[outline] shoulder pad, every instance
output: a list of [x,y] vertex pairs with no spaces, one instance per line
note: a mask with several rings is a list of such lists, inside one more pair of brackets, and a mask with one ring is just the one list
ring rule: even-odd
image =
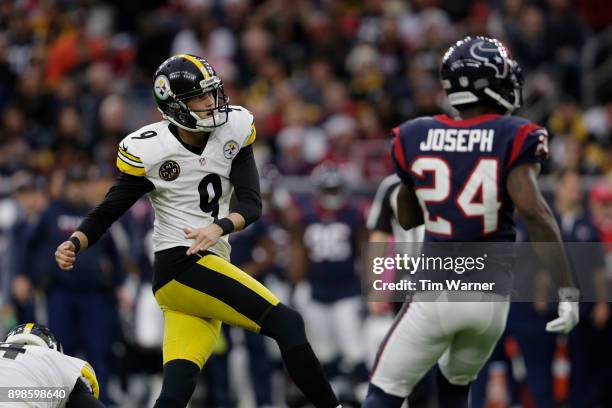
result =
[[253,143],[256,137],[256,130],[252,113],[247,109],[241,106],[236,106],[232,105],[230,114],[229,123],[231,127],[232,135],[237,138],[241,148],[249,145]]
[[430,126],[434,120],[433,118],[429,116],[424,116],[426,117],[419,117],[406,121],[399,125],[396,129],[398,129],[401,131],[408,130],[415,127],[424,126]]
[[145,126],[128,135],[119,143],[116,164],[120,171],[135,176],[145,176],[146,171],[145,166],[151,159],[155,151],[159,149],[160,142],[159,135],[164,129],[166,122],[162,121]]
[[85,362],[81,370],[80,377],[84,382],[90,389],[97,400],[99,397],[99,386],[97,378],[92,366],[89,363]]

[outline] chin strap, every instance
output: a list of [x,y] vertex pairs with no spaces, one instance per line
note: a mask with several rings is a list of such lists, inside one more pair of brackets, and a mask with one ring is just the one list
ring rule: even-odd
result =
[[488,87],[483,89],[487,95],[493,99],[499,104],[504,107],[508,111],[505,113],[511,113],[519,107],[518,101],[519,99],[518,95],[516,95],[517,91],[514,91],[515,95],[515,103],[513,104],[494,91]]

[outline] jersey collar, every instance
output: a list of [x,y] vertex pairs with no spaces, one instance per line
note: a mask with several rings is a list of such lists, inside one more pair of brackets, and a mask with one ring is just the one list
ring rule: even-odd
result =
[[455,120],[446,115],[437,115],[433,118],[449,126],[456,127],[468,127],[480,124],[481,123],[497,119],[502,116],[498,114],[483,114],[469,119]]

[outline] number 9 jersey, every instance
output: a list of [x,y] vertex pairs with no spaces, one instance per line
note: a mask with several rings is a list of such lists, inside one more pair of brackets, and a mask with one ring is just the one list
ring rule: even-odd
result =
[[406,122],[393,130],[395,137],[392,149],[393,162],[398,175],[406,185],[412,187],[423,211],[426,234],[425,241],[515,241],[515,234],[513,217],[514,207],[506,188],[507,177],[512,169],[520,164],[543,161],[547,156],[547,133],[545,129],[522,118],[492,114],[488,114],[465,120],[454,120],[444,115],[420,118]]
[[[121,172],[134,176],[145,177],[154,185],[154,190],[148,194],[155,211],[155,220],[153,238],[155,252],[178,246],[190,246],[192,242],[184,237],[183,227],[198,228],[211,224],[216,219],[228,216],[230,199],[233,189],[230,179],[230,173],[233,159],[243,147],[250,145],[255,140],[256,132],[252,114],[244,108],[236,106],[230,106],[231,120],[211,132],[203,151],[196,153],[169,130],[169,122],[165,120],[148,125],[127,136],[120,142],[116,164]],[[230,245],[225,235],[209,251],[229,260]]]

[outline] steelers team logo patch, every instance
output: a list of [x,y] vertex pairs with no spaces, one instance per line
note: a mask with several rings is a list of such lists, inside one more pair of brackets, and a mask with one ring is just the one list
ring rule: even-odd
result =
[[168,78],[164,75],[160,75],[155,79],[154,86],[154,93],[159,99],[163,100],[167,99],[170,95],[169,96],[170,91],[170,87]]
[[223,152],[226,159],[231,159],[237,155],[239,149],[237,141],[231,140],[227,142],[226,142],[223,148]]
[[172,181],[178,178],[180,174],[180,167],[177,162],[172,160],[168,160],[161,165],[159,169],[159,174],[160,178],[166,181]]

